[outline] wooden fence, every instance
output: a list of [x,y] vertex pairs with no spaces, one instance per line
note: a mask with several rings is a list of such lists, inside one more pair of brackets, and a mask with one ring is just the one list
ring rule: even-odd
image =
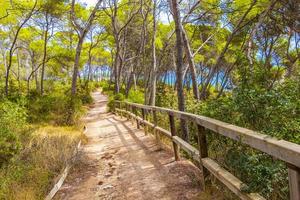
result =
[[[140,124],[151,127],[155,130],[156,133],[162,134],[171,140],[176,161],[180,159],[179,148],[180,148],[190,155],[194,161],[198,162],[203,174],[203,180],[210,173],[214,176],[240,198],[244,200],[254,199],[259,200],[264,199],[262,196],[256,193],[246,193],[242,191],[243,183],[235,176],[223,168],[216,162],[212,159],[208,157],[208,152],[206,130],[207,129],[231,139],[238,141],[243,144],[248,145],[253,148],[268,154],[277,159],[284,161],[287,165],[289,182],[290,196],[290,200],[300,200],[300,145],[283,140],[279,140],[263,134],[244,128],[240,127],[207,117],[179,111],[154,106],[150,106],[126,102],[114,101],[115,113],[125,114],[130,117],[135,119],[137,123],[137,128],[140,128]],[[198,149],[176,135],[175,118],[196,123],[198,132]],[[169,131],[157,126],[157,112],[168,114],[170,125],[170,131]],[[147,121],[147,117],[145,117],[151,113],[154,123]],[[138,115],[138,110],[140,110],[141,116]]]

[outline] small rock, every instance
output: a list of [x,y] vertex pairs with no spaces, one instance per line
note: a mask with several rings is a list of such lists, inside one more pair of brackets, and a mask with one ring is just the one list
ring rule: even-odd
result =
[[114,186],[111,185],[107,185],[105,186],[101,189],[105,189],[104,190],[113,188]]
[[107,173],[106,172],[105,177],[109,177],[113,175],[111,173]]

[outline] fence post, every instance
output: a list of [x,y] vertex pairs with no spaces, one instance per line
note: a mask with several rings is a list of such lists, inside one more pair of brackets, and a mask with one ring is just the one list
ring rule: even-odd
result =
[[[142,114],[142,118],[144,122],[146,120],[145,115],[145,109],[143,108],[141,108]],[[147,136],[147,130],[146,125],[147,124],[143,123],[144,131]]]
[[[138,116],[138,112],[136,107],[134,107],[134,113],[136,116],[137,118]],[[140,129],[140,126],[139,121],[136,117],[137,129]]]
[[203,167],[201,159],[207,157],[208,157],[208,150],[207,145],[206,132],[205,128],[202,126],[197,124],[198,136],[198,145],[199,151],[200,163],[200,167],[202,172],[203,180],[203,188],[205,191],[205,179],[209,174],[208,170],[204,167]]
[[116,107],[117,103],[114,99],[113,102],[112,113],[116,114]]
[[293,165],[289,164],[287,164],[288,170],[289,184],[290,196],[290,200],[299,200],[300,198],[300,168],[297,167]]
[[154,130],[153,130],[155,135],[156,141],[160,146],[160,140],[158,131],[155,129],[156,126],[157,128],[157,112],[154,110],[152,110],[153,116],[154,125]]
[[[129,112],[132,114],[134,114],[134,109],[132,105],[129,105]],[[134,124],[134,120],[132,116],[130,115],[131,124],[133,125]]]
[[129,111],[129,107],[127,103],[125,101],[125,110],[127,111],[126,113],[127,119],[131,120],[130,119],[130,114],[129,116],[127,112],[128,112]]
[[[122,110],[122,106],[121,105],[122,102],[120,100],[119,105],[119,109]],[[120,110],[120,114],[121,120],[123,118],[123,114]]]
[[[174,115],[173,117],[170,113],[169,115],[169,118],[171,133],[172,136],[176,136],[176,131],[175,122]],[[173,141],[173,137],[172,140],[172,141],[174,153],[175,159],[176,161],[180,160],[180,157],[178,145]]]

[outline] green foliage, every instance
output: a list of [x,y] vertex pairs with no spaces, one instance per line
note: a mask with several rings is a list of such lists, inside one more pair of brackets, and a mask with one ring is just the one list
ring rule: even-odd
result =
[[18,154],[21,147],[21,144],[19,140],[19,135],[18,135],[23,129],[26,124],[26,110],[21,106],[16,103],[15,103],[8,101],[2,101],[4,102],[0,102],[0,167],[4,164],[6,163],[17,154]]
[[123,101],[125,98],[125,96],[121,93],[119,93],[113,96],[113,100],[119,101]]
[[158,92],[156,98],[156,105],[160,107],[165,107],[177,109],[177,98],[176,94],[173,89],[174,88],[170,87],[166,86],[168,87],[160,87],[158,88]]
[[113,93],[109,93],[111,94],[109,97],[108,107],[110,111],[113,111],[115,108],[115,101],[124,101],[125,97],[122,93],[115,94],[115,96]]
[[69,92],[69,86],[61,84],[57,84],[52,88],[52,92],[46,94],[42,96],[35,91],[31,91],[28,97],[28,101],[27,105],[28,111],[28,118],[29,122],[34,123],[40,123],[45,122],[50,123],[56,125],[70,125],[75,124],[83,113],[82,105],[89,104],[93,102],[93,100],[90,94],[91,89],[84,86],[79,86],[78,88],[76,97],[72,98]]
[[144,93],[140,90],[130,90],[127,100],[130,102],[143,104],[144,102]]
[[[205,101],[197,102],[190,97],[187,101],[187,110],[190,112],[210,117],[233,124],[255,130],[274,137],[300,144],[300,136],[299,132],[300,128],[300,79],[287,79],[279,84],[274,84],[271,89],[268,81],[273,73],[267,74],[259,69],[256,69],[256,75],[250,77],[244,76],[240,79],[240,84],[232,91],[228,92],[220,98],[217,99],[213,96]],[[214,133],[209,133],[208,137],[209,143],[209,154],[226,168],[248,185],[244,190],[248,192],[259,192],[269,199],[279,199],[288,197],[288,188],[287,171],[283,162],[275,161],[272,157],[226,138]],[[196,132],[191,131],[191,139],[196,138]]]

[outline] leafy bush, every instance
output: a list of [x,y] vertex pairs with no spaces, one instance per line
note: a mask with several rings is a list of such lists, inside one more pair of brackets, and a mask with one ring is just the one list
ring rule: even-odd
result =
[[142,91],[138,90],[130,90],[128,97],[128,101],[135,103],[138,103],[143,104],[144,102],[144,93]]
[[119,93],[115,95],[110,94],[112,95],[109,96],[109,100],[107,106],[108,104],[109,111],[113,111],[115,108],[115,101],[122,101],[126,98],[125,97],[123,94]]
[[56,85],[53,92],[46,94],[42,96],[35,92],[31,92],[28,96],[28,104],[27,104],[29,116],[29,121],[33,123],[49,122],[49,123],[57,125],[71,125],[75,123],[80,117],[83,113],[82,104],[89,104],[93,102],[89,89],[85,87],[78,87],[77,93],[76,97],[72,98],[68,86]]
[[112,91],[114,87],[114,84],[109,84],[109,82],[107,81],[101,81],[99,84],[99,85],[104,93],[110,91]]
[[91,95],[91,91],[93,91],[93,88],[84,86],[80,86],[77,90],[77,98],[81,100],[82,104],[91,104],[93,101],[93,99]]
[[13,103],[9,101],[3,101],[5,102],[0,102],[0,167],[4,164],[6,163],[17,154],[18,154],[19,150],[20,150],[21,144],[19,140],[19,134],[23,129],[26,123],[26,110],[21,106],[15,103]]

